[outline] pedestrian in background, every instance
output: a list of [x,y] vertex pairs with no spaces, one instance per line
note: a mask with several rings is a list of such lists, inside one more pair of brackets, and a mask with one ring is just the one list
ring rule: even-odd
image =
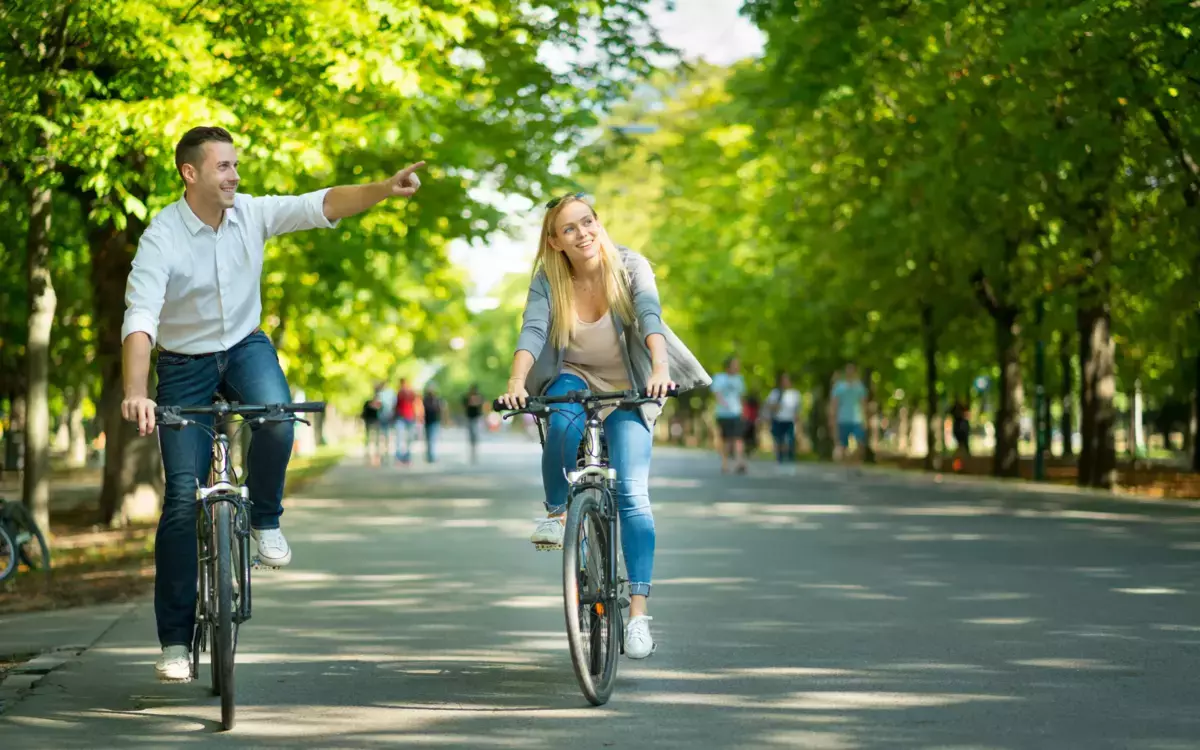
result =
[[714,376],[710,388],[716,399],[715,415],[720,435],[719,454],[721,458],[721,473],[728,473],[728,464],[730,456],[734,457],[736,470],[740,474],[746,473],[744,436],[742,400],[746,391],[745,383],[740,371],[740,362],[736,356],[731,356],[724,362],[724,371]]
[[478,389],[478,385],[473,383],[463,399],[463,404],[466,423],[471,463],[476,463],[478,457],[477,453],[482,423],[484,400]]
[[785,371],[778,375],[776,387],[769,393],[766,404],[771,426],[771,433],[777,461],[781,464],[788,461],[794,461],[796,456],[796,426],[799,419],[801,404],[801,394],[792,385],[790,377]]

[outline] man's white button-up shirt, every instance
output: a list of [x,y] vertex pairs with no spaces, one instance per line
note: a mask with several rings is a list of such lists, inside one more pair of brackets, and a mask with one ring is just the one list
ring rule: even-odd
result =
[[260,285],[266,239],[293,231],[337,226],[324,216],[323,205],[326,189],[298,196],[255,197],[236,194],[233,208],[227,209],[220,227],[216,231],[199,219],[183,198],[160,211],[142,234],[127,283],[122,340],[134,332],[145,332],[161,348],[186,355],[227,351],[260,326],[262,314]]

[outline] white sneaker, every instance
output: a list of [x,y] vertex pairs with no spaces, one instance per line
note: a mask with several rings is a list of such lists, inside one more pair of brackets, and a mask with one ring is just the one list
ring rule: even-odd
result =
[[252,538],[257,542],[257,555],[260,563],[270,567],[284,567],[290,563],[292,556],[289,546],[281,530],[277,529],[251,529]]
[[190,650],[187,646],[179,645],[162,647],[162,654],[155,664],[156,674],[160,682],[188,682],[192,679]]
[[565,516],[555,516],[541,519],[531,537],[531,541],[539,550],[550,549],[562,549],[565,530]]
[[627,624],[625,636],[625,654],[631,659],[645,659],[654,653],[656,646],[649,631],[649,622],[654,618],[645,615],[633,617]]

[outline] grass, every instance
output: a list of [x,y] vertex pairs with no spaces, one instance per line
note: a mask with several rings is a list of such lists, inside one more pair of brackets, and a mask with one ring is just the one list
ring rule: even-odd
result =
[[[40,611],[128,600],[143,596],[152,589],[154,574],[155,522],[136,523],[119,529],[104,529],[94,524],[95,512],[94,508],[81,508],[70,512],[55,514],[51,525],[52,573],[48,578],[23,570],[0,584],[0,614]],[[295,458],[289,464],[287,488],[290,493],[301,491],[338,463],[345,453],[345,446],[321,446],[313,456]]]

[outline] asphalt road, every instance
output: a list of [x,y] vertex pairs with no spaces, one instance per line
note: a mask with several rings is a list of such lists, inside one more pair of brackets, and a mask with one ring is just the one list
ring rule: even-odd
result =
[[283,523],[296,555],[289,569],[255,574],[255,618],[243,628],[238,660],[239,724],[231,733],[218,733],[219,701],[207,695],[207,669],[197,684],[160,686],[152,675],[157,651],[150,603],[131,610],[83,656],[47,677],[33,693],[0,716],[0,746],[7,748],[341,747],[536,748],[814,748],[819,749],[1200,748],[1200,597],[1200,512],[1179,504],[1122,501],[1063,492],[1050,494],[988,483],[935,483],[923,477],[800,465],[792,473],[757,464],[748,477],[723,477],[710,454],[657,449],[652,493],[660,539],[651,611],[659,652],[646,662],[624,661],[611,704],[591,709],[577,691],[565,646],[558,556],[534,551],[526,540],[541,506],[537,446],[517,438],[491,440],[479,467],[466,465],[457,433],[448,432],[444,462],[431,466],[369,468],[353,458],[289,502]]

